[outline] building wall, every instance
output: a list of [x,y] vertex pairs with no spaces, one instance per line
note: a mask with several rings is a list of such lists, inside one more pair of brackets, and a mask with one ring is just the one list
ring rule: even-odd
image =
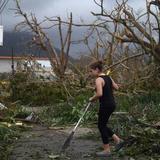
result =
[[[2,73],[7,72],[7,73],[12,71],[11,64],[12,66],[12,61],[11,60],[7,60],[3,59],[2,61],[0,58],[0,73]],[[17,63],[15,60],[14,62],[14,67],[18,66],[17,65]],[[16,69],[16,68],[15,67],[15,69]]]
[[[40,76],[45,78],[49,77],[53,79],[54,76],[55,78],[55,75],[52,70],[50,63],[48,60],[38,60],[37,62],[39,63],[41,67],[37,70],[35,70],[35,74],[37,77],[41,77]],[[12,63],[12,59],[0,59],[0,73],[8,73],[12,72],[12,68],[11,67]],[[18,67],[17,65],[19,61],[18,59],[14,59],[14,69],[15,71]],[[24,68],[23,66],[22,68]]]

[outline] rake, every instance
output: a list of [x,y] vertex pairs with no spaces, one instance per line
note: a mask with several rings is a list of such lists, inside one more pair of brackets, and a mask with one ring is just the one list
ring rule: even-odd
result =
[[91,104],[91,102],[89,102],[86,107],[82,115],[78,121],[76,125],[73,129],[72,131],[68,137],[65,141],[63,145],[60,153],[64,153],[67,147],[69,146],[75,132],[77,128],[84,116],[88,109]]

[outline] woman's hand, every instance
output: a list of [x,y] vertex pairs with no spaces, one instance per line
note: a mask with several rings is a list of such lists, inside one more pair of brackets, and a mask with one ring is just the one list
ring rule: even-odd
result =
[[93,102],[94,101],[93,97],[90,97],[89,100],[89,102]]
[[89,98],[89,102],[94,102],[98,99],[97,95],[93,95],[95,96]]

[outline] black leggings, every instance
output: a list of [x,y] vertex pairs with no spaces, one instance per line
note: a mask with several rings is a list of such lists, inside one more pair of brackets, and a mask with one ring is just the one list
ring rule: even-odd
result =
[[102,106],[100,105],[98,117],[98,128],[101,134],[101,139],[102,137],[103,144],[108,144],[109,142],[109,137],[112,137],[114,133],[112,131],[107,125],[110,115],[112,114],[115,109],[115,105],[107,106]]

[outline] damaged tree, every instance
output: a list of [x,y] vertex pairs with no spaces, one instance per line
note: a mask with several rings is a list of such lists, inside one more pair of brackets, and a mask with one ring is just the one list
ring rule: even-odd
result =
[[[67,32],[65,35],[62,31],[62,27],[61,18],[59,17],[57,17],[57,22],[59,23],[54,24],[50,27],[47,28],[46,26],[45,28],[41,25],[45,22],[49,22],[48,21],[47,17],[43,22],[38,22],[37,18],[32,14],[30,16],[23,12],[18,1],[19,0],[16,0],[17,9],[14,10],[16,10],[16,14],[22,16],[24,19],[24,21],[20,23],[16,26],[16,29],[20,29],[25,28],[29,29],[33,34],[33,36],[32,43],[35,44],[45,51],[48,55],[53,71],[56,75],[58,78],[63,79],[64,77],[68,62],[70,47],[71,42],[72,24],[72,14],[70,14],[70,19],[69,19]],[[60,42],[60,51],[57,51],[54,43],[44,31],[44,29],[49,29],[54,26],[58,26]]]
[[[104,25],[104,26],[100,26],[105,28],[105,23],[116,23],[119,25],[120,31],[115,33],[114,32],[110,32],[119,42],[124,43],[134,43],[140,45],[143,50],[144,50],[146,54],[149,54],[153,56],[155,60],[159,62],[160,64],[160,22],[158,16],[159,16],[160,8],[160,4],[159,0],[151,1],[146,2],[147,6],[147,10],[146,13],[142,14],[143,15],[138,16],[133,12],[133,8],[132,8],[127,4],[128,0],[123,0],[120,4],[118,0],[117,1],[117,7],[110,13],[107,12],[104,7],[104,3],[103,0],[99,0],[98,2],[94,0],[97,5],[101,8],[101,12],[99,13],[93,13],[92,11],[92,14],[98,17],[103,17]],[[156,14],[153,10],[152,12],[151,6],[154,6],[158,8],[158,10]],[[150,19],[154,16],[155,22],[156,23]],[[144,18],[145,22],[140,21],[141,18]]]

